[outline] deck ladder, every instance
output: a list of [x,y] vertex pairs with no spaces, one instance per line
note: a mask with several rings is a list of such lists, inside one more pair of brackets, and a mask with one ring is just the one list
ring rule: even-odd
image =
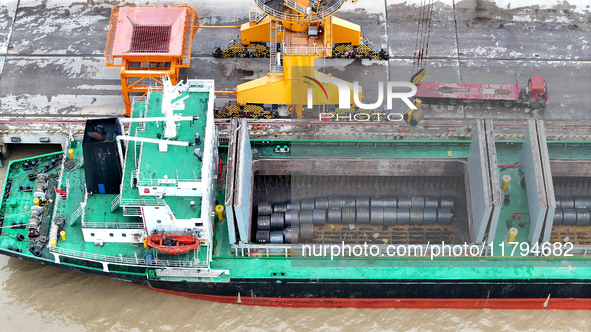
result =
[[81,203],[79,208],[70,216],[70,226],[72,226],[79,217],[80,219],[80,217],[84,211],[85,204]]
[[114,212],[120,205],[121,198],[121,194],[120,194],[115,197],[114,198],[111,203],[111,212]]
[[270,73],[282,73],[284,68],[280,65],[278,65],[277,48],[277,34],[280,26],[282,27],[281,23],[276,20],[271,20],[270,25],[270,43],[269,47],[270,53]]
[[70,171],[73,171],[78,169],[82,167],[84,163],[84,157],[82,156],[79,161]]

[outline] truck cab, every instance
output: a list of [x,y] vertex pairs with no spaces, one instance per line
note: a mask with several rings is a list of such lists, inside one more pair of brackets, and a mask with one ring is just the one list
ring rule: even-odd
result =
[[542,108],[546,105],[548,98],[548,94],[546,82],[544,78],[539,76],[532,76],[528,81],[527,90],[527,94],[530,103],[532,107],[536,108],[541,106]]

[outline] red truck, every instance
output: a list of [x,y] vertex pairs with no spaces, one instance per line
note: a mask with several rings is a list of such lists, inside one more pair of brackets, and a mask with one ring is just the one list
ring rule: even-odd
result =
[[548,99],[548,92],[546,82],[544,78],[539,76],[532,76],[528,81],[526,88],[520,90],[519,85],[519,79],[515,85],[505,84],[482,84],[448,83],[420,82],[417,86],[417,92],[415,96],[425,103],[431,104],[448,105],[456,105],[461,103],[470,104],[484,104],[487,106],[503,106],[507,107],[520,106],[526,106],[534,108],[545,107]]

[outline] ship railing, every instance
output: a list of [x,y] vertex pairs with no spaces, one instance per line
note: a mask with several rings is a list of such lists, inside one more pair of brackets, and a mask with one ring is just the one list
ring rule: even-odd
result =
[[72,136],[73,140],[78,141],[82,141],[84,137],[84,133],[82,132],[83,133],[79,133],[75,134]]
[[58,247],[48,246],[49,252],[56,254],[76,258],[93,261],[103,262],[121,265],[139,266],[146,267],[179,267],[188,268],[203,267],[207,266],[207,262],[198,261],[166,260],[162,260],[156,257],[146,262],[146,259],[142,258],[118,256],[111,256],[98,254]]
[[142,216],[142,212],[140,207],[124,207],[122,208],[123,212],[122,211],[123,216],[141,217]]
[[137,186],[174,186],[178,184],[179,183],[192,183],[201,182],[201,178],[196,178],[198,179],[193,178],[195,179],[171,179],[167,180],[153,179],[138,179],[137,184]]
[[[66,201],[69,194],[69,187],[70,189],[69,179],[66,179],[66,185],[65,190],[66,194],[65,196],[58,192],[56,192],[56,199],[59,201]],[[57,187],[61,189],[61,178],[60,180]]]
[[82,224],[82,228],[86,228],[107,229],[143,229],[143,223],[129,223],[109,222],[83,222]]
[[145,199],[141,198],[137,199],[125,198],[121,198],[120,202],[120,206],[165,206],[167,205],[165,201],[161,199]]
[[144,94],[141,96],[133,96],[131,100],[132,109],[133,108],[135,107],[135,103],[140,102],[145,103],[145,107],[147,110],[147,106],[149,102],[148,94],[153,90],[150,88],[148,88],[148,92]]
[[[322,251],[327,244],[319,243],[312,243],[308,244],[297,244],[291,245],[285,244],[281,245],[269,244],[265,245],[261,244],[238,244],[232,245],[233,254],[237,257],[275,257],[279,256],[292,257],[311,257],[316,255],[320,252],[323,255]],[[466,250],[463,245],[459,245],[463,250],[458,251],[453,247],[459,246],[453,244],[447,245],[440,247],[434,253],[437,257],[458,258],[464,257],[477,259],[488,258],[496,259],[500,258],[515,259],[541,258],[532,254],[529,256],[522,256],[516,257],[500,256],[498,251],[491,251],[490,244],[479,244],[476,252],[471,243]],[[403,256],[408,257],[430,257],[434,246],[430,245],[408,244],[391,245],[385,244],[376,244],[371,247],[376,247],[380,250],[371,256],[376,257],[392,257],[392,246],[399,247],[405,247]],[[586,257],[591,256],[591,245],[576,245],[568,252],[579,257]],[[349,250],[341,252],[339,255],[349,256]],[[360,244],[346,244],[347,246],[353,247]],[[326,249],[329,257],[331,253],[330,248]],[[303,250],[306,250],[307,254],[303,256]],[[353,255],[349,257],[366,257]],[[339,243],[333,246],[341,246]]]

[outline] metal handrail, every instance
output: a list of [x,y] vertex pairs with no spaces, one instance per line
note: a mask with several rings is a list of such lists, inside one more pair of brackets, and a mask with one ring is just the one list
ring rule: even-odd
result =
[[117,194],[119,195],[115,196],[111,203],[111,212],[113,212],[116,208],[120,206],[121,196],[121,194]]
[[309,16],[303,15],[288,14],[277,10],[272,8],[267,5],[265,0],[255,0],[255,2],[260,9],[267,14],[277,19],[285,21],[298,22],[302,21],[309,22],[313,22],[321,20],[331,15],[339,9],[343,4],[346,0],[338,0],[333,4],[327,8],[323,8],[320,12]]
[[317,54],[324,55],[327,49],[327,48],[323,47],[319,47],[299,46],[292,46],[288,47],[284,47],[284,54]]
[[147,264],[145,259],[141,258],[133,258],[121,256],[110,256],[85,252],[58,247],[49,246],[48,248],[50,252],[75,258],[80,258],[88,260],[125,265],[148,267],[203,267],[206,262],[196,261],[161,260],[156,257],[152,260],[150,264]]
[[140,217],[142,216],[142,212],[140,207],[124,207],[123,206],[122,211],[123,216]]
[[284,3],[288,6],[292,8],[301,13],[305,14],[307,10],[307,8],[301,5],[295,1],[293,0],[284,0]]
[[179,183],[184,182],[182,183],[197,182],[201,182],[202,178],[200,176],[199,178],[187,179],[170,179],[166,180],[169,182],[162,181],[162,179],[138,179],[137,185],[142,186],[154,186],[171,185],[173,186]]
[[141,198],[137,199],[125,198],[121,198],[120,202],[120,206],[165,206],[167,205],[165,201],[161,199],[143,199]]
[[143,223],[130,223],[108,222],[85,222],[83,223],[82,224],[82,228],[87,228],[108,229],[143,229]]
[[84,211],[85,205],[85,203],[81,203],[81,205],[71,214],[70,219],[70,226],[80,217],[81,217]]

